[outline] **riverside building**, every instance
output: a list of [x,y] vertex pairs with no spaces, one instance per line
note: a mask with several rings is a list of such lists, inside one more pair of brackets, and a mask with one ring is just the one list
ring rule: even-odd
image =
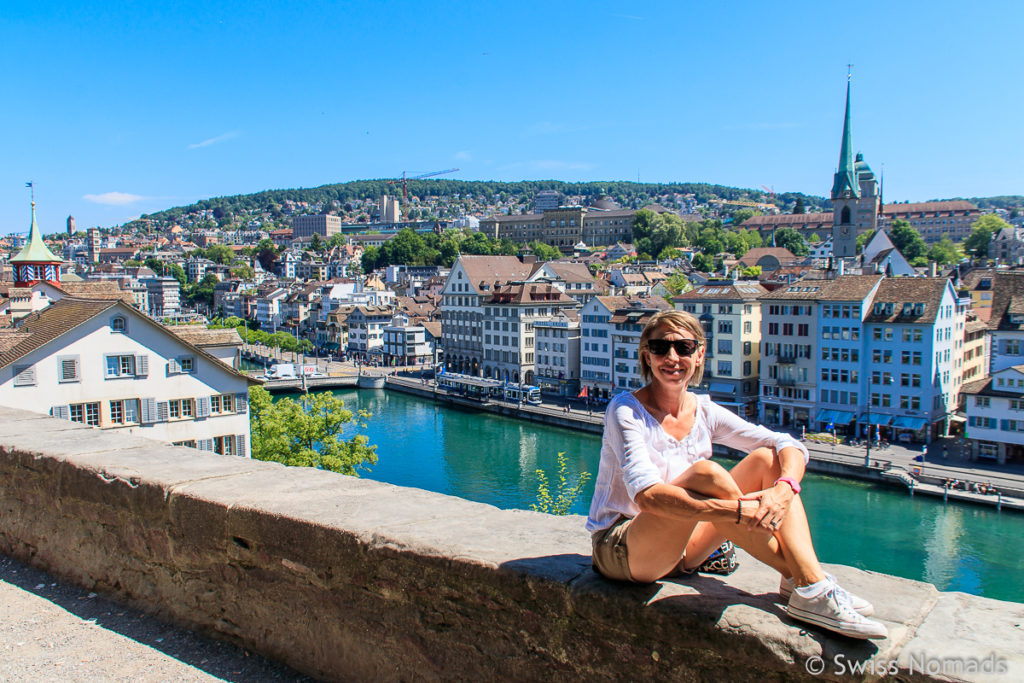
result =
[[708,282],[672,299],[675,308],[696,315],[704,328],[706,337],[705,364],[704,375],[699,389],[710,394],[713,400],[748,420],[756,420],[758,415],[761,325],[762,310],[758,299],[768,294],[768,290],[755,281],[709,280]]
[[966,301],[960,301],[947,278],[885,278],[880,275],[850,275],[828,280],[805,279],[762,297],[761,421],[793,429],[834,430],[839,434],[925,441],[948,433],[956,409],[962,378]]

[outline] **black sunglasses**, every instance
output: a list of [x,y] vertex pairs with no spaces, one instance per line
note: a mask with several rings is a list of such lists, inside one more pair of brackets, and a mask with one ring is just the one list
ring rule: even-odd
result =
[[682,357],[692,356],[701,345],[701,342],[691,339],[670,340],[664,339],[649,339],[647,343],[648,348],[652,354],[659,356],[666,355],[670,347],[675,349],[677,355]]

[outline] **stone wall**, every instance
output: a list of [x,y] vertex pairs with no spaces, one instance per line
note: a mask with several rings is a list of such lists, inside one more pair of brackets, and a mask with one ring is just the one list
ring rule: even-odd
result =
[[738,571],[728,578],[700,577],[645,586],[623,586],[601,579],[589,568],[589,541],[579,517],[558,518],[525,511],[508,511],[451,497],[318,471],[200,453],[15,410],[0,409],[0,550],[94,590],[105,591],[182,624],[233,641],[310,674],[331,680],[600,679],[641,680],[748,680],[813,678],[805,670],[810,657],[824,656],[830,678],[837,660],[875,666],[895,660],[908,678],[913,661],[994,655],[1005,659],[1007,681],[1024,676],[1024,605],[935,590],[927,584],[837,566],[831,568],[851,589],[873,599],[891,634],[884,642],[853,641],[802,629],[788,621],[777,602],[778,577],[745,556]]

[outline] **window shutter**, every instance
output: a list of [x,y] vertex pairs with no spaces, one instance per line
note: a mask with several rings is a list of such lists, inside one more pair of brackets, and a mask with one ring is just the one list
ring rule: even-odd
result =
[[206,451],[213,451],[213,439],[201,439],[197,441],[197,446],[199,450]]
[[17,367],[14,368],[15,377],[13,382],[14,386],[36,386],[36,375],[34,366],[25,366]]
[[140,399],[141,413],[141,422],[144,424],[151,424],[156,421],[156,398],[144,398]]
[[143,377],[148,376],[149,372],[148,363],[148,355],[144,354],[136,355],[135,364],[135,375],[138,377]]
[[166,422],[169,418],[169,406],[168,401],[160,401],[156,403],[156,421],[161,422]]
[[55,417],[60,419],[69,420],[69,405],[60,405],[51,408],[50,414]]
[[167,375],[178,374],[181,372],[180,367],[176,359],[169,359],[167,363]]
[[104,359],[105,364],[104,373],[107,378],[118,376],[120,366],[119,361],[115,356],[105,356]]
[[210,403],[210,396],[204,396],[202,397],[198,397],[196,401],[196,417],[201,419],[209,417],[211,408]]
[[235,395],[236,412],[240,414],[247,413],[248,405],[248,393],[239,393]]
[[71,382],[80,380],[79,356],[63,356],[58,358],[59,382]]
[[246,435],[240,434],[236,436],[236,450],[235,455],[242,457],[247,457],[246,450]]
[[126,399],[124,402],[124,413],[126,422],[133,423],[139,422],[139,403],[138,399]]

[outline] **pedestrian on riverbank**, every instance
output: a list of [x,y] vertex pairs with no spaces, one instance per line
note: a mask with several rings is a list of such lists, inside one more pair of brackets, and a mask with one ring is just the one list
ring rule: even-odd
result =
[[[874,611],[870,603],[845,591],[818,564],[799,491],[809,453],[796,438],[747,422],[704,396],[687,390],[701,381],[705,356],[703,328],[694,316],[680,311],[664,311],[653,316],[640,337],[638,348],[641,370],[648,383],[634,393],[624,392],[613,398],[606,412],[599,471],[586,527],[592,533],[594,569],[608,578],[642,584],[703,569],[727,573],[733,565],[730,541],[781,573],[779,592],[790,616],[854,638],[885,638],[886,626],[866,617]],[[750,453],[730,471],[711,461],[713,442]]]

